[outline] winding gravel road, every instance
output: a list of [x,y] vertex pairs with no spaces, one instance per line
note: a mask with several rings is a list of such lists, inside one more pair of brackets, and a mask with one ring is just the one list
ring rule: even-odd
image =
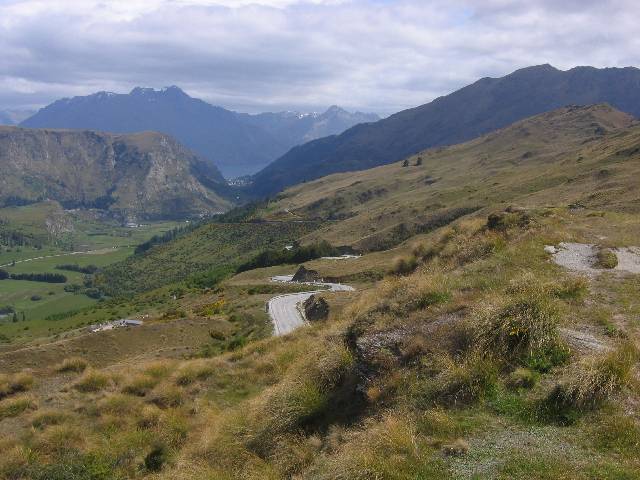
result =
[[[300,304],[306,300],[312,295],[327,290],[311,290],[311,291],[277,296],[268,301],[267,305],[268,311],[274,325],[274,332],[276,336],[285,335],[305,324],[305,319],[299,307]],[[315,283],[304,283],[311,286],[324,286],[329,287],[329,291],[354,291],[353,287],[346,285],[334,283],[329,283],[313,282]],[[279,282],[291,282],[293,275],[272,277],[272,281]]]

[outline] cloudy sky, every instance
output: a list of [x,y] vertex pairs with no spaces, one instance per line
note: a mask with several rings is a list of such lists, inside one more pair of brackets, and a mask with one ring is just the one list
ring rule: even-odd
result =
[[250,112],[287,109],[316,110],[332,104],[385,114],[427,102],[484,76],[501,76],[526,65],[549,63],[564,70],[577,65],[612,66],[640,66],[639,2],[635,0],[290,0],[0,0],[0,109],[34,108],[61,97],[87,94],[102,90],[126,92],[136,85],[158,87],[176,84],[192,95],[229,108]]

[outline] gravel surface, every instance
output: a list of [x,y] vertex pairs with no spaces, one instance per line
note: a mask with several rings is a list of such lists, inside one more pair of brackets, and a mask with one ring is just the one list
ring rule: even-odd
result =
[[[555,263],[572,271],[580,272],[592,275],[596,275],[609,270],[603,269],[595,268],[596,261],[596,257],[598,250],[597,246],[592,244],[572,243],[560,243],[558,247],[548,246],[545,247],[545,252],[552,254]],[[611,250],[618,256],[618,266],[612,270],[636,274],[640,273],[640,248],[636,247],[626,247]]]
[[[281,295],[275,297],[268,301],[267,309],[274,325],[274,332],[276,336],[284,335],[305,324],[305,320],[298,306],[315,293],[325,291],[316,289],[305,292]],[[346,285],[334,283],[326,283],[317,282],[304,284],[317,287],[329,287],[330,291],[354,291],[353,287]],[[290,282],[293,277],[291,274],[287,276],[277,276],[272,278],[272,281],[279,282]]]

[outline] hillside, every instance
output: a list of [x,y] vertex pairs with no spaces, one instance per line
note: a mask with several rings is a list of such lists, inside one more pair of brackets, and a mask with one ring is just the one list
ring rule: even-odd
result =
[[[632,175],[633,163],[628,161],[638,156],[634,144],[640,136],[640,129],[631,117],[606,105],[567,107],[530,118],[464,144],[427,150],[409,158],[405,168],[401,162],[353,173],[336,174],[290,188],[281,193],[265,210],[266,218],[288,218],[330,220],[308,240],[319,237],[367,251],[388,248],[423,230],[434,229],[458,216],[493,205],[506,205],[510,202],[530,202],[543,206],[548,199],[563,203],[596,206],[600,198],[606,198],[612,207],[615,199],[608,197],[609,193],[616,195],[615,204],[626,211],[638,211],[638,199],[632,192],[616,188],[612,176]],[[603,168],[602,174],[584,174],[600,163],[616,163],[622,161],[620,165]],[[629,155],[617,154],[618,150]]]
[[320,136],[339,133],[360,122],[377,120],[378,117],[359,113],[351,114],[335,107],[322,114],[301,114],[294,112],[270,113],[258,115],[239,114],[191,97],[176,86],[157,90],[137,87],[128,94],[101,92],[92,95],[58,100],[22,122],[21,126],[31,128],[87,129],[118,133],[131,133],[145,131],[156,131],[168,134],[216,165],[228,179],[256,172],[294,146]]
[[[125,299],[109,299],[48,325],[28,344],[29,322],[0,323],[0,332],[14,333],[0,348],[0,477],[42,480],[70,479],[388,480],[531,480],[637,479],[640,466],[637,449],[640,438],[640,297],[640,191],[640,123],[608,105],[562,108],[533,117],[463,144],[424,151],[400,162],[350,174],[337,174],[288,189],[272,201],[226,215],[239,223],[203,225],[122,263],[126,289],[151,280],[180,278],[202,268],[228,266],[276,242],[278,252],[294,238],[306,243],[322,238],[361,249],[363,256],[349,259],[319,258],[304,266],[357,287],[353,292],[319,292],[330,309],[327,319],[313,321],[285,336],[274,336],[265,303],[274,297],[310,286],[273,283],[270,276],[294,273],[296,264],[259,268],[199,285],[178,282]],[[81,325],[134,316],[145,324],[90,334]]]
[[375,123],[353,127],[339,136],[320,139],[293,149],[254,176],[253,190],[256,196],[270,195],[288,186],[337,172],[354,171],[394,162],[430,147],[450,145],[469,140],[534,115],[568,105],[585,105],[605,102],[636,117],[640,116],[640,70],[633,68],[598,69],[590,67],[579,67],[566,71],[559,71],[548,64],[519,70],[501,78],[484,78],[447,96],[441,97],[425,105],[401,112]]
[[0,205],[17,205],[50,199],[58,201],[66,208],[96,208],[105,210],[122,219],[180,218],[223,211],[231,205],[217,193],[227,188],[223,178],[214,167],[166,135],[151,132],[129,135],[118,135],[86,131],[38,130],[13,127],[0,127],[0,164],[3,174],[0,178]]

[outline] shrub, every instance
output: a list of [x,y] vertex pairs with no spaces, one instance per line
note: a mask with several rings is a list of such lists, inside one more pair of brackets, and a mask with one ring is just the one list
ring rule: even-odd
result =
[[32,295],[30,298],[30,300],[36,302],[34,301],[38,301],[42,300],[42,297],[40,295]]
[[105,389],[109,383],[109,377],[103,373],[92,369],[87,369],[81,377],[76,382],[73,386],[76,390],[85,393],[96,392]]
[[71,357],[63,360],[61,363],[54,367],[55,371],[62,373],[73,372],[78,373],[82,372],[86,369],[88,365],[87,361],[80,357]]
[[602,248],[598,250],[596,258],[596,267],[604,269],[615,269],[618,265],[618,258],[615,252],[609,249]]
[[548,403],[559,412],[584,411],[596,408],[622,388],[628,384],[633,366],[638,361],[638,349],[630,342],[624,342],[614,351],[604,355],[587,359],[581,363],[572,377],[555,387],[548,397]]

